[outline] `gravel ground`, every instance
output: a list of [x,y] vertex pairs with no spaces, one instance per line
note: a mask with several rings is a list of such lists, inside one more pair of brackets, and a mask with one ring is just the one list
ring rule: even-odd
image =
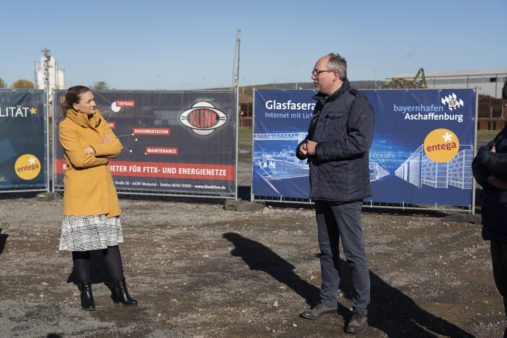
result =
[[[320,268],[313,208],[293,205],[264,205],[238,204],[251,210],[243,212],[224,208],[224,201],[159,198],[121,198],[125,243],[120,245],[130,294],[140,302],[136,309],[113,304],[106,286],[107,275],[98,260],[94,266],[94,292],[97,309],[93,312],[81,311],[78,290],[71,281],[72,265],[70,252],[58,252],[62,207],[62,200],[42,200],[29,195],[0,195],[0,337],[246,337],[250,336],[311,337],[349,336],[342,329],[350,316],[351,292],[350,274],[344,261],[338,313],[316,321],[301,319],[298,313],[317,302],[320,283]],[[372,298],[368,328],[361,337],[502,337],[507,323],[501,300],[493,282],[488,243],[481,239],[479,217],[447,213],[365,209],[363,216],[364,234],[372,282]],[[248,196],[248,164],[239,167],[241,191]]]
[[[114,305],[103,282],[107,278],[101,265],[96,265],[94,290],[97,306],[96,312],[81,312],[77,288],[68,281],[72,271],[71,254],[57,251],[61,218],[61,200],[40,201],[35,198],[10,198],[0,202],[2,246],[0,257],[0,337],[63,336],[100,337],[235,336],[290,336],[323,337],[343,335],[343,323],[350,315],[350,280],[345,278],[339,300],[339,314],[317,321],[308,321],[298,317],[298,313],[316,301],[320,282],[320,268],[313,210],[286,206],[264,207],[256,211],[242,212],[225,209],[222,203],[198,203],[161,200],[121,199],[122,219],[126,241],[121,247],[129,289],[141,305],[136,309]],[[392,213],[367,210],[363,216],[365,240],[371,273],[372,295],[368,328],[363,337],[452,336],[501,337],[506,323],[500,299],[493,283],[488,246],[480,237],[480,226],[448,215],[435,213]],[[343,263],[344,274],[349,275]]]

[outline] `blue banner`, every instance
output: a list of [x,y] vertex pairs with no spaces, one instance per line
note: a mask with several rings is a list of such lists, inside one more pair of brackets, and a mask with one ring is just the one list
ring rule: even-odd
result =
[[0,89],[0,192],[13,191],[47,191],[49,185],[48,181],[47,154],[48,147],[47,140],[47,124],[45,104],[45,91],[39,90]]
[[316,102],[312,99],[313,91],[303,90],[256,90],[254,96],[254,116],[253,149],[252,159],[253,163],[252,188],[252,195],[264,198],[285,198],[308,199],[309,191],[309,169],[306,161],[298,160],[295,156],[296,145],[305,138],[309,122]]
[[[468,89],[450,90],[364,90],[375,112],[375,129],[373,145],[370,151],[370,177],[372,196],[367,201],[386,203],[470,206],[472,202],[472,182],[471,163],[473,158],[476,98],[476,91]],[[255,92],[255,116],[252,193],[255,197],[288,199],[309,197],[308,167],[304,161],[297,160],[294,155],[297,144],[305,137],[313,107],[313,91],[260,90]]]

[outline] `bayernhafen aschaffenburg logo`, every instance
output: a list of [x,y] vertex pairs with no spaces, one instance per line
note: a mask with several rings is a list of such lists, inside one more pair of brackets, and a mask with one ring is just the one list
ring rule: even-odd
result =
[[226,123],[227,118],[224,112],[221,111],[216,108],[209,102],[196,102],[191,108],[184,111],[180,116],[180,120],[182,124],[192,129],[193,132],[199,135],[208,135]]
[[453,111],[454,110],[463,106],[464,106],[464,102],[462,99],[458,99],[457,95],[454,93],[451,94],[442,98],[441,99],[441,103],[444,105],[448,106],[449,110]]

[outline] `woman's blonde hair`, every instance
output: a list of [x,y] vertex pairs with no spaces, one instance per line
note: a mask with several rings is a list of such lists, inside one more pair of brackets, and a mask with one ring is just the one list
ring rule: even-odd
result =
[[81,99],[81,95],[87,92],[91,92],[91,91],[88,87],[80,85],[69,88],[65,96],[61,97],[60,99],[60,103],[62,111],[64,118],[67,114],[67,110],[69,109],[73,109],[73,104],[75,103],[79,103]]

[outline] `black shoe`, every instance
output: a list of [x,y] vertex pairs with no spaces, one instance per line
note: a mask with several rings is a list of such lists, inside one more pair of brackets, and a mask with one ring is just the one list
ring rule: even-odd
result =
[[127,290],[125,279],[113,282],[111,299],[116,303],[121,303],[125,305],[134,306],[136,306],[138,303],[135,299],[131,298]]
[[328,314],[337,313],[337,307],[329,307],[321,303],[319,303],[319,304],[312,308],[313,309],[306,310],[299,315],[302,317],[308,319],[314,320],[318,319],[323,315]]
[[367,326],[367,316],[362,314],[361,314],[355,310],[354,310],[353,314],[350,320],[345,329],[346,332],[351,333],[359,333],[365,330]]
[[90,311],[94,311],[95,309],[95,305],[92,292],[91,283],[87,282],[89,283],[78,283],[78,287],[80,291],[81,303],[83,311],[84,310]]

